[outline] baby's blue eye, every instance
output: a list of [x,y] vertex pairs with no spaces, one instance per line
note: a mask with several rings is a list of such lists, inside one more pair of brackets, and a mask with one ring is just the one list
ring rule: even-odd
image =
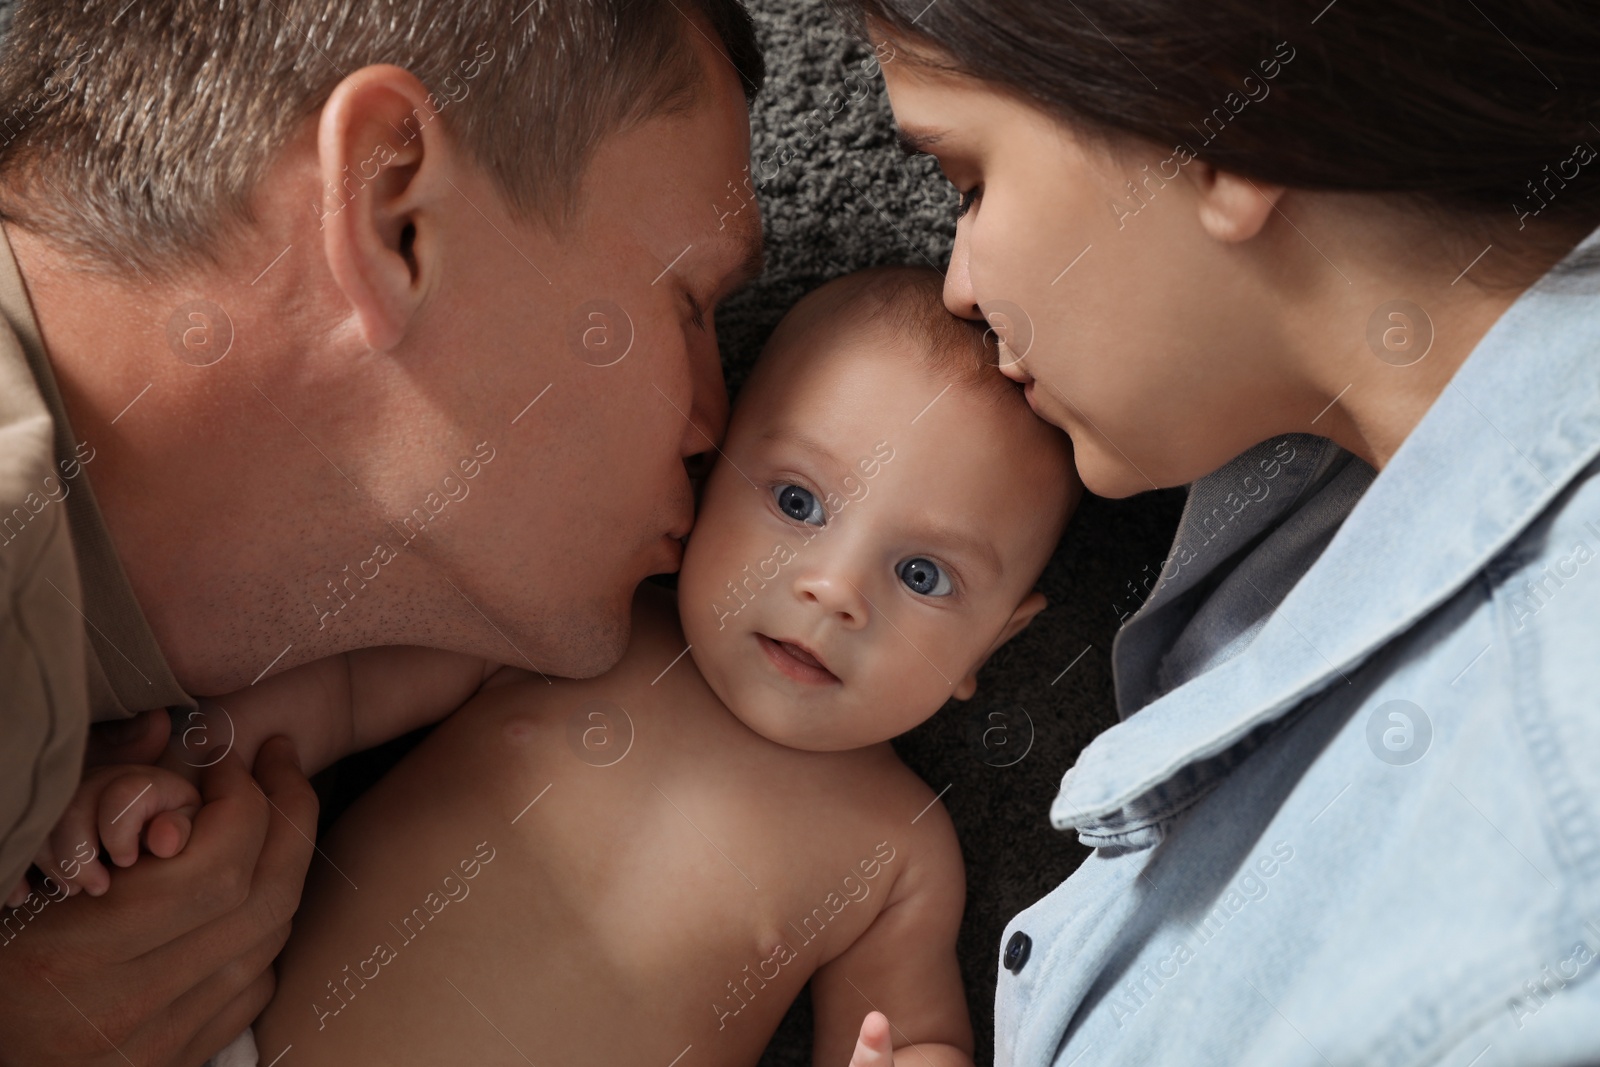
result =
[[923,557],[914,557],[899,564],[897,571],[900,578],[912,591],[924,596],[948,596],[953,590],[950,580],[937,564]]
[[774,487],[774,492],[777,504],[783,513],[794,520],[817,526],[825,525],[826,517],[821,502],[810,492],[802,487],[790,484]]

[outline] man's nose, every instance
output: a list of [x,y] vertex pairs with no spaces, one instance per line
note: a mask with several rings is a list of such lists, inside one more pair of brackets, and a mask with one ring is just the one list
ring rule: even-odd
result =
[[729,414],[729,403],[718,346],[713,332],[691,347],[689,354],[691,385],[690,425],[684,436],[680,454],[686,458],[709,451],[720,445],[726,432]]

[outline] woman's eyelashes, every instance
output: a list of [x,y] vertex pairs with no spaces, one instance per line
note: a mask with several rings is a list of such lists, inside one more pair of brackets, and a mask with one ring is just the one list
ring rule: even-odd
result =
[[979,196],[981,191],[981,186],[976,186],[961,195],[956,214],[958,219],[965,215]]
[[826,515],[821,502],[815,495],[803,487],[791,483],[773,487],[774,498],[781,512],[790,519],[811,525],[821,526],[826,524]]
[[897,567],[897,574],[904,585],[912,591],[922,596],[941,597],[950,595],[954,590],[950,577],[938,564],[924,557],[918,556],[902,561]]

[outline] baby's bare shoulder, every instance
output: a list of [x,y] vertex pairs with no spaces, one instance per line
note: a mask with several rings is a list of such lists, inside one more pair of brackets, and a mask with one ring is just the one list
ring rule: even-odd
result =
[[850,781],[854,790],[859,791],[857,799],[871,803],[871,809],[891,818],[907,805],[912,805],[908,819],[924,808],[936,795],[935,790],[902,761],[888,741],[862,748],[832,754],[835,774]]
[[828,754],[793,753],[797,759],[817,758],[804,776],[805,789],[813,795],[813,801],[853,820],[856,825],[892,842],[899,849],[923,862],[937,862],[948,868],[952,853],[958,866],[961,860],[953,828],[940,794],[900,759],[888,742],[864,748]]
[[902,761],[887,742],[863,751],[880,767],[879,787],[874,792],[872,810],[887,840],[900,843],[905,861],[897,872],[895,897],[934,886],[948,888],[952,883],[964,885],[964,865],[954,826],[944,802],[945,792],[932,786]]

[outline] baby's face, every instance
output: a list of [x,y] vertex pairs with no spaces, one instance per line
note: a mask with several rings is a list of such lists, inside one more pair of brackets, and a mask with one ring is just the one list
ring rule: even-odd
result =
[[951,695],[970,696],[975,672],[1003,635],[1054,547],[1053,517],[1072,477],[1071,465],[1041,448],[1030,411],[940,378],[900,341],[865,335],[786,353],[756,376],[739,400],[720,459],[710,476],[679,577],[679,610],[695,662],[719,697],[744,723],[774,742],[811,751],[857,748],[896,736],[932,716]]

